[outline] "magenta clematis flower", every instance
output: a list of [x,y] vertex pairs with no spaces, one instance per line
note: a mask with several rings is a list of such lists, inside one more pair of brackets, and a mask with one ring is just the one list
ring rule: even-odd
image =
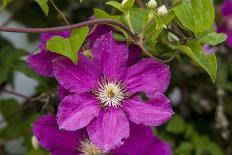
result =
[[225,0],[221,8],[222,15],[223,17],[222,21],[222,25],[218,27],[218,32],[222,32],[227,34],[228,38],[227,39],[227,45],[232,48],[232,8],[231,10],[232,6],[232,0]]
[[[60,55],[46,50],[46,44],[49,39],[54,36],[61,36],[66,38],[70,36],[70,32],[68,31],[61,31],[63,32],[46,33],[42,33],[40,38],[40,42],[39,46],[40,52],[36,54],[30,54],[27,61],[29,66],[36,72],[41,75],[44,76],[48,77],[52,77],[54,76],[53,71],[53,60],[62,55]],[[106,25],[100,25],[96,27],[93,33],[91,33],[88,37],[88,43],[91,48],[96,40],[97,39],[101,37],[101,35],[105,34],[114,29]],[[137,62],[140,58],[141,50],[138,46],[132,45],[130,45],[129,48],[129,53],[130,59],[128,59],[128,65],[131,65]],[[60,88],[61,89],[62,89],[61,85]]]
[[120,147],[110,151],[106,152],[100,149],[91,142],[86,134],[86,130],[70,131],[60,130],[58,126],[56,121],[56,117],[52,115],[44,115],[46,116],[41,116],[38,120],[34,122],[32,127],[33,129],[33,133],[38,140],[41,146],[52,153],[52,155],[76,155],[80,154],[91,155],[109,154],[114,155],[146,155],[144,154],[151,155],[171,155],[171,148],[169,144],[160,140],[156,137],[153,136],[152,131],[149,127],[147,127],[140,125],[131,124],[131,128],[130,137],[126,140],[124,145]]
[[[130,130],[129,121],[138,124],[142,124],[152,126],[157,126],[161,125],[170,119],[173,114],[169,99],[163,94],[166,90],[168,86],[170,77],[170,71],[167,65],[156,62],[148,57],[131,66],[127,66],[129,52],[126,44],[117,42],[113,39],[113,35],[111,32],[101,36],[98,40],[96,40],[91,50],[93,54],[93,60],[83,56],[79,56],[79,60],[77,65],[73,64],[68,58],[58,58],[54,61],[53,70],[55,77],[62,86],[69,91],[72,95],[64,97],[59,106],[58,110],[57,119],[59,127],[66,130],[73,131],[86,127],[90,140],[98,147],[106,151],[111,150],[123,144],[124,139],[128,138]],[[137,96],[139,92],[144,92],[151,99],[148,101],[141,101]]]

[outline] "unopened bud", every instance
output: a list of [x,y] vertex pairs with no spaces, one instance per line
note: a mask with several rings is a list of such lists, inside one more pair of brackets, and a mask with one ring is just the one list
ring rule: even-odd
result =
[[150,0],[147,5],[148,8],[151,9],[155,9],[157,7],[157,3],[156,0]]
[[161,5],[163,6],[159,7],[157,11],[158,15],[163,16],[167,14],[168,12],[168,11],[165,5]]
[[128,10],[132,8],[134,4],[135,0],[123,0],[121,4],[121,5],[124,10]]
[[33,135],[31,139],[31,141],[32,145],[35,150],[39,149],[39,143],[36,137]]

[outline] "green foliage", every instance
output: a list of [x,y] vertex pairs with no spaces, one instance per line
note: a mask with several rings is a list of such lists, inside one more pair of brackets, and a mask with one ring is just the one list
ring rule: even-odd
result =
[[203,50],[199,41],[197,40],[193,40],[187,44],[187,46],[184,45],[180,45],[179,47],[181,51],[182,51],[191,58],[207,72],[210,76],[213,82],[215,82],[216,78],[217,68],[217,59],[215,55],[215,54],[206,55]]
[[202,32],[212,25],[214,20],[215,15],[214,10],[213,4],[212,4],[211,0],[183,0],[182,3],[173,9],[177,17],[182,24],[187,28],[192,31],[196,35],[200,32]]
[[35,0],[35,3],[36,1],[41,8],[46,16],[48,15],[49,11],[48,0]]
[[130,10],[131,20],[130,18],[132,26],[135,33],[139,34],[142,30],[144,26],[147,22],[148,20],[148,16],[149,12],[145,9],[138,8],[134,8]]
[[183,119],[180,115],[174,115],[170,121],[169,122],[167,126],[167,131],[177,134],[182,133],[184,132],[186,124],[185,123]]
[[84,42],[88,34],[89,29],[87,28],[89,27],[82,27],[84,28],[77,29],[72,31],[70,38],[64,38],[59,36],[55,36],[50,39],[49,40],[47,43],[46,48],[50,51],[63,55],[67,57],[73,61],[75,63],[77,63],[78,59],[78,55],[77,54],[81,46]]
[[110,15],[106,12],[100,9],[95,8],[94,11],[94,17],[97,19],[111,19],[116,20],[121,23],[125,23],[124,22],[121,16],[117,15]]
[[123,0],[121,6],[122,4],[122,8],[125,10],[128,10],[132,8],[135,2],[135,0]]
[[200,39],[201,42],[207,44],[212,45],[214,46],[219,44],[225,41],[227,38],[226,34],[222,33],[219,33],[213,32],[209,34],[208,34]]
[[16,49],[11,46],[7,46],[5,47],[0,49],[0,58],[5,58],[0,60],[0,84],[6,81],[8,81],[12,79],[10,78],[13,74],[12,68],[12,64],[13,64],[21,59],[22,57],[27,55],[27,52],[23,51],[25,50]]
[[11,0],[3,0],[3,7],[5,7],[11,2],[13,1]]
[[108,1],[106,4],[111,6],[115,8],[124,13],[125,13],[125,11],[122,7],[120,3],[115,1]]

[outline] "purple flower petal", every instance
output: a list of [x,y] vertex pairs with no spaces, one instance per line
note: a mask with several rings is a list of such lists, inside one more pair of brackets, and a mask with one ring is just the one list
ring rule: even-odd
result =
[[141,58],[141,54],[142,52],[140,48],[136,45],[130,45],[129,48],[129,53],[127,65],[130,66],[135,64],[139,62]]
[[221,11],[223,16],[227,16],[232,15],[232,8],[231,10],[232,6],[232,0],[224,0],[224,2],[221,8]]
[[113,29],[111,26],[105,25],[99,25],[94,29],[93,33],[92,33],[88,36],[88,40],[91,47],[93,46],[94,42],[98,39],[104,34],[111,32]]
[[93,57],[95,64],[95,65],[99,66],[100,69],[103,75],[109,78],[113,78],[113,79],[117,80],[121,78],[125,71],[126,65],[128,58],[128,49],[125,44],[119,44],[114,40],[112,32],[101,36],[101,38],[96,40],[96,41],[93,47]]
[[78,151],[78,147],[76,147],[76,148],[72,150],[65,148],[60,148],[56,149],[54,152],[53,151],[51,155],[77,155],[82,154]]
[[122,155],[120,154],[137,155],[171,155],[171,148],[169,144],[158,139],[157,137],[153,136],[153,134],[152,129],[143,125],[138,125],[130,123],[130,134],[129,138],[125,141],[124,145],[123,145],[114,151],[112,152],[115,154]]
[[66,96],[71,95],[71,93],[61,85],[59,83],[58,85],[58,94],[60,98],[61,99],[62,99]]
[[143,154],[158,155],[169,155],[173,154],[171,152],[171,145],[168,143],[162,141],[156,137],[154,137],[154,140],[147,146],[146,147],[146,148],[142,149],[144,150],[140,152]]
[[169,66],[156,62],[153,60],[149,58],[144,58],[138,63],[132,66],[127,69],[127,73],[124,81],[127,88],[130,93],[144,92],[149,96],[150,96],[156,92],[165,92],[169,84],[170,78],[170,73]]
[[90,65],[90,63],[85,61],[82,61],[82,59],[79,59],[78,63],[76,65],[66,58],[59,58],[54,61],[53,69],[55,77],[59,83],[60,84],[65,88],[72,92],[78,93],[90,91],[97,83],[97,81],[99,77],[99,73],[93,65]]
[[27,60],[28,64],[34,71],[43,76],[52,77],[53,75],[53,60],[60,56],[60,55],[48,51],[42,50],[40,53],[36,54],[30,54]]
[[41,41],[39,47],[41,49],[46,50],[46,44],[49,39],[54,36],[60,36],[66,38],[68,38],[70,36],[70,32],[68,31],[62,31],[60,32],[45,33],[41,33],[40,39]]
[[142,102],[141,100],[135,99],[129,99],[125,105],[126,112],[128,113],[128,119],[137,124],[142,124],[152,126],[159,126],[163,124],[169,120],[173,114],[172,107],[171,107],[169,99],[161,93],[157,92],[152,97],[149,102]]
[[57,149],[62,148],[66,149],[71,151],[76,149],[78,146],[81,139],[81,131],[70,132],[68,131],[59,130],[59,128],[56,121],[56,117],[52,115],[44,115],[46,116],[41,116],[39,119],[34,122],[32,126],[33,134],[35,135],[39,142],[42,147],[50,151],[51,152],[55,152]]
[[58,110],[57,119],[59,127],[66,130],[73,131],[80,129],[88,125],[93,118],[97,116],[98,116],[100,110],[99,105],[98,105],[96,100],[89,94],[80,94],[82,95],[74,94],[76,95],[71,95],[64,98],[61,102]]
[[123,144],[122,140],[128,137],[129,135],[129,123],[127,118],[124,112],[120,109],[110,109],[106,111],[101,111],[99,115],[96,119],[92,121],[90,125],[88,125],[87,129],[90,140],[98,147],[106,151],[108,151],[114,148]]

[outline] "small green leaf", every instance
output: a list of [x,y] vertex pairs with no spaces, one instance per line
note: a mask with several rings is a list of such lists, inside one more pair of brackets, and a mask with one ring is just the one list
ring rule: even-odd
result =
[[35,2],[37,2],[45,14],[47,16],[49,12],[48,0],[35,0]]
[[81,46],[85,40],[88,34],[89,29],[87,28],[89,27],[82,27],[84,28],[77,29],[72,31],[70,38],[64,38],[60,36],[55,36],[48,40],[47,45],[46,43],[46,48],[50,51],[63,55],[69,58],[75,63],[77,63],[78,59],[78,55],[77,54]]
[[124,13],[125,13],[125,9],[124,11],[120,3],[115,1],[110,1],[106,3],[106,4],[111,6],[115,8]]
[[167,131],[174,133],[182,133],[185,129],[186,125],[183,119],[180,115],[174,115],[170,121],[168,123],[167,127]]
[[121,4],[121,5],[124,10],[128,10],[132,8],[135,2],[135,0],[123,0]]
[[139,8],[132,8],[130,11],[131,22],[133,29],[135,32],[136,33],[138,34],[142,30],[144,25],[147,23],[148,19],[148,17],[149,11],[145,9]]
[[197,34],[200,32],[202,32],[208,28],[212,25],[214,21],[215,13],[213,5],[211,1],[212,0],[183,0],[182,3],[174,8],[173,9],[177,17],[182,24],[187,28],[196,34]]
[[199,41],[197,40],[193,40],[186,45],[188,46],[182,45],[179,46],[179,47],[181,51],[182,51],[191,58],[207,72],[210,76],[213,82],[215,82],[216,78],[217,70],[217,60],[215,54],[206,55],[203,50]]
[[200,39],[201,42],[205,44],[213,45],[214,46],[219,44],[225,41],[227,38],[226,34],[222,33],[218,33],[214,32],[209,34],[208,34]]
[[121,23],[125,23],[124,22],[121,16],[117,15],[110,15],[106,12],[105,11],[100,9],[94,8],[94,18],[99,19],[111,19],[116,20]]

